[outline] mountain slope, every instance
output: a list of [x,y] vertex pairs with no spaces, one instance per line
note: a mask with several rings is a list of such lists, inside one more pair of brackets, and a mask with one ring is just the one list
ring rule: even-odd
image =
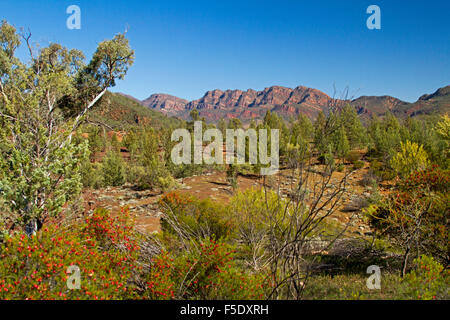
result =
[[102,98],[100,102],[88,113],[87,117],[88,121],[100,123],[104,124],[115,130],[122,130],[133,126],[148,125],[158,128],[170,126],[172,125],[177,126],[181,123],[181,120],[165,115],[160,112],[152,110],[145,106],[138,100],[124,94],[107,92]]
[[432,94],[426,94],[420,97],[417,102],[411,104],[401,105],[396,107],[393,113],[400,117],[407,117],[423,115],[432,115],[450,113],[450,86],[446,86],[437,90],[437,91]]
[[186,104],[190,101],[183,99],[170,95],[166,94],[154,94],[142,102],[143,105],[155,110],[160,111],[170,116],[176,116],[179,112],[184,111]]
[[375,115],[381,117],[389,111],[402,118],[424,114],[442,114],[450,111],[450,86],[444,87],[429,95],[423,95],[416,103],[408,103],[391,96],[363,96],[352,101],[334,100],[324,93],[318,90],[301,86],[294,89],[278,86],[273,86],[260,91],[250,89],[246,91],[238,90],[215,90],[209,91],[201,98],[190,102],[170,95],[162,94],[155,94],[142,102],[150,108],[171,116],[176,116],[187,120],[191,110],[198,109],[201,117],[205,117],[208,122],[217,122],[221,119],[239,118],[242,122],[248,122],[253,119],[258,120],[262,119],[268,110],[279,113],[285,120],[303,113],[314,120],[321,111],[328,113],[331,105],[343,105],[348,103],[354,106],[360,116],[364,119],[368,119]]

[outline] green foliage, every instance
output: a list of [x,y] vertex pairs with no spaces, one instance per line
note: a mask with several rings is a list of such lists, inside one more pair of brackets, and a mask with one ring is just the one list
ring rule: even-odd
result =
[[160,200],[160,208],[165,214],[161,220],[161,226],[163,231],[169,233],[176,234],[176,230],[173,229],[171,222],[176,221],[182,226],[187,229],[190,235],[194,239],[203,238],[226,239],[234,232],[233,227],[234,223],[226,213],[226,209],[222,204],[215,203],[210,200],[201,200],[174,192],[170,192]]
[[[100,43],[90,62],[86,65],[81,50],[69,50],[58,44],[52,43],[47,47],[43,47],[24,62],[14,55],[21,42],[16,30],[6,22],[2,22],[0,29],[0,121],[2,129],[0,133],[0,146],[4,151],[0,158],[0,166],[1,170],[0,183],[1,209],[2,214],[6,212],[11,222],[27,228],[30,234],[36,232],[36,225],[43,222],[47,217],[60,214],[64,205],[70,200],[76,199],[81,189],[80,165],[87,156],[87,143],[76,143],[73,136],[81,124],[85,114],[92,108],[105,93],[108,87],[115,86],[115,79],[123,79],[134,59],[133,54],[124,35],[118,34],[112,39]],[[32,46],[31,42],[27,40],[27,45]],[[35,49],[31,47],[30,54]]]
[[97,189],[101,188],[104,184],[103,175],[103,167],[101,163],[93,163],[88,160],[82,162],[80,169],[81,180],[83,187],[88,188],[92,188]]
[[174,189],[177,184],[175,180],[172,176],[169,175],[165,177],[158,177],[158,185],[162,190],[164,192],[170,191],[170,190]]
[[329,143],[327,135],[327,118],[326,118],[324,113],[320,112],[314,124],[314,143],[317,150],[322,154],[328,152],[329,146],[328,148]]
[[104,159],[102,164],[103,178],[103,182],[105,186],[120,186],[124,184],[126,180],[125,169],[125,165],[124,161],[119,153],[112,150],[109,150]]
[[238,169],[237,165],[229,164],[226,171],[226,179],[232,188],[234,192],[237,190],[238,186]]
[[[0,250],[0,272],[2,276],[0,280],[0,299],[25,299],[36,300],[57,299],[64,300],[71,299],[130,299],[135,297],[135,287],[130,281],[139,271],[140,267],[136,264],[139,248],[133,234],[128,212],[124,211],[120,217],[113,218],[104,210],[96,210],[93,215],[84,221],[67,226],[59,227],[53,223],[39,231],[36,236],[30,237],[18,234],[6,238]],[[78,266],[80,270],[81,290],[70,290],[67,285],[69,275],[67,271],[69,266]]]
[[104,151],[106,147],[106,139],[104,130],[97,126],[88,126],[86,132],[87,130],[89,145],[89,149],[91,153],[91,155],[95,155],[95,153]]
[[365,147],[368,141],[367,140],[366,130],[363,126],[356,112],[355,108],[349,105],[346,105],[339,115],[339,122],[341,126],[343,126],[346,132],[346,137],[348,138],[349,146],[351,149],[357,148],[361,148]]
[[443,266],[436,261],[431,257],[423,255],[415,260],[416,269],[407,274],[403,281],[409,285],[408,292],[416,299],[425,300],[444,299],[448,299],[448,290],[450,283],[450,270],[444,270]]
[[[68,143],[61,148],[53,151],[49,158],[36,158],[30,142],[28,149],[24,147],[19,149],[11,145],[11,151],[0,160],[0,170],[6,174],[0,179],[0,190],[3,201],[1,205],[1,212],[9,214],[7,218],[22,226],[26,225],[35,219],[41,221],[47,216],[55,216],[59,214],[66,203],[76,199],[82,188],[79,162],[84,161],[87,157],[87,144],[76,145]],[[23,143],[27,143],[24,136]]]
[[353,164],[353,169],[355,170],[362,169],[364,166],[364,162],[359,160],[357,161]]
[[300,114],[295,122],[291,123],[290,128],[290,137],[289,141],[293,144],[297,142],[298,140],[299,139],[304,140],[309,142],[313,137],[314,133],[314,130],[313,125],[310,119],[306,116],[302,114]]
[[442,119],[436,126],[436,131],[444,140],[449,141],[450,141],[450,118],[448,115],[444,115],[442,118]]
[[312,140],[314,132],[313,126],[309,118],[304,115],[299,115],[298,119],[290,123],[290,128],[282,131],[283,135],[281,141],[282,143],[280,152],[285,156],[288,167],[294,168],[305,161],[309,156],[311,152],[309,145],[309,142]]
[[[233,224],[235,234],[234,239],[240,245],[237,249],[240,257],[244,261],[255,270],[260,270],[261,267],[260,262],[268,258],[269,254],[267,250],[268,240],[268,234],[272,237],[279,239],[284,237],[279,232],[290,223],[289,218],[293,208],[286,202],[280,199],[276,193],[268,191],[267,194],[262,190],[250,189],[243,192],[238,192],[231,200],[227,210],[227,214],[230,218]],[[273,226],[278,226],[272,230]]]
[[432,154],[433,158],[437,160],[437,163],[446,168],[450,168],[450,118],[448,115],[444,115],[438,123],[436,124],[434,133],[435,132],[439,138],[440,136],[440,141],[437,139],[427,139],[428,143],[426,146],[431,143],[435,142],[434,144],[435,148],[429,148],[432,150],[428,151]]
[[370,164],[370,173],[371,173],[376,177],[381,180],[390,180],[394,179],[397,175],[396,172],[381,162],[377,160],[372,160]]
[[143,294],[145,298],[165,300],[169,299],[212,300],[235,300],[262,299],[264,295],[264,279],[260,276],[250,274],[239,268],[234,258],[234,250],[226,243],[205,238],[200,240],[195,244],[200,249],[189,252],[185,252],[175,256],[164,251],[154,258],[148,275],[150,279],[146,281],[146,288]]
[[413,300],[418,298],[408,292],[407,284],[403,282],[400,276],[390,273],[382,272],[381,290],[369,290],[365,284],[368,276],[365,272],[363,273],[331,275],[319,275],[310,277],[307,283],[304,294],[304,299],[309,300],[395,300]]
[[447,265],[450,260],[448,253],[449,236],[448,231],[449,194],[450,186],[448,170],[443,171],[437,167],[433,167],[426,170],[413,173],[408,177],[400,181],[397,186],[397,190],[390,195],[383,197],[376,206],[371,206],[367,212],[369,222],[374,230],[380,234],[387,236],[393,241],[401,246],[407,253],[412,250],[430,255]]
[[399,152],[392,158],[391,163],[392,168],[398,172],[402,176],[407,176],[411,173],[415,171],[422,170],[428,167],[429,163],[427,153],[424,151],[423,146],[420,146],[415,143],[411,143],[410,141],[406,141],[406,143],[401,143],[401,151]]
[[332,153],[339,158],[345,158],[351,149],[360,148],[364,147],[367,143],[366,132],[354,108],[350,106],[346,106],[341,111],[334,113],[330,113],[327,117],[321,112],[318,116],[314,125],[314,143],[320,154]]
[[[128,164],[128,173],[127,181],[142,189],[146,189],[155,187],[159,187],[164,191],[172,189],[176,184],[175,180],[170,174],[165,161],[165,155],[170,154],[170,144],[165,144],[169,151],[160,152],[160,146],[164,141],[161,136],[157,134],[153,128],[146,126],[142,128],[135,128],[131,129],[124,139],[123,143],[129,151],[131,156],[131,160]],[[163,138],[165,138],[164,133],[162,133]],[[174,168],[169,168],[173,170]]]
[[355,150],[351,150],[346,156],[346,159],[344,159],[353,164],[357,161],[361,159],[361,155],[360,155],[359,151]]
[[350,146],[344,126],[340,126],[336,131],[332,137],[331,139],[332,147],[333,152],[337,157],[342,159],[345,158],[350,150]]
[[326,152],[328,153],[321,154],[318,158],[319,163],[328,166],[334,166],[335,162],[335,160],[333,154],[330,152]]
[[371,138],[372,143],[372,148],[371,153],[379,157],[384,162],[388,162],[399,148],[402,140],[402,133],[404,136],[404,128],[402,128],[397,118],[389,113],[381,121],[377,118],[372,119],[369,125],[368,131]]

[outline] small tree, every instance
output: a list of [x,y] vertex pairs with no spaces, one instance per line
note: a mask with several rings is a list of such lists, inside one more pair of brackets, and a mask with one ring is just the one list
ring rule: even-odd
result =
[[124,162],[120,155],[117,151],[110,150],[107,154],[103,162],[102,168],[103,170],[103,180],[105,186],[120,186],[124,184],[126,179],[125,178],[125,169]]

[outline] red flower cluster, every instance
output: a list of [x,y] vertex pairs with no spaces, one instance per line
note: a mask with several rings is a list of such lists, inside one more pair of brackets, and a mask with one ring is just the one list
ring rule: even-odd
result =
[[[0,250],[0,299],[111,299],[130,298],[134,296],[134,290],[129,284],[129,280],[135,271],[139,270],[136,264],[138,246],[128,222],[128,214],[125,210],[120,217],[111,217],[106,210],[97,210],[92,216],[86,219],[85,224],[64,228],[51,225],[43,229],[35,236],[31,238],[21,235],[8,237]],[[67,272],[68,267],[74,265],[79,266],[81,273],[81,290],[70,290],[66,284],[70,276]]]

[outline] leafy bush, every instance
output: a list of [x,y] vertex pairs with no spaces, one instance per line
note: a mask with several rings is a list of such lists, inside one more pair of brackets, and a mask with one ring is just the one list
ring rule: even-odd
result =
[[132,163],[127,166],[128,175],[127,173],[127,181],[132,184],[139,189],[143,190],[158,187],[164,192],[170,190],[176,186],[176,182],[165,167],[164,164],[155,159],[145,165],[141,165]]
[[165,192],[171,190],[176,187],[176,182],[174,178],[171,176],[169,175],[165,177],[159,177],[158,180],[158,184],[164,193]]
[[355,170],[362,169],[364,166],[365,165],[363,161],[357,160],[359,161],[356,161],[353,165],[353,169]]
[[360,152],[356,150],[351,150],[347,155],[345,159],[352,164],[361,159],[361,157]]
[[399,181],[396,191],[382,199],[368,214],[370,224],[375,230],[396,240],[404,245],[407,251],[411,250],[413,245],[417,247],[417,250],[432,256],[447,266],[450,260],[448,246],[448,232],[449,224],[448,217],[450,198],[450,187],[448,170],[442,170],[437,167],[433,167],[426,170],[413,173],[405,179]]
[[379,177],[380,180],[391,180],[395,178],[396,176],[396,172],[388,167],[388,166],[377,160],[373,160],[370,164],[370,172],[374,174],[375,176]]
[[[0,299],[126,299],[134,297],[134,287],[129,281],[139,269],[136,263],[139,247],[133,237],[128,211],[124,211],[121,216],[112,218],[106,210],[98,210],[82,224],[63,227],[52,224],[38,232],[36,236],[30,237],[18,234],[6,238],[0,252]],[[67,283],[69,275],[66,273],[68,266],[77,265],[81,271],[81,290],[69,290]]]
[[210,200],[199,200],[193,197],[181,194],[175,192],[171,192],[163,197],[159,203],[164,215],[161,220],[162,231],[174,234],[175,232],[171,223],[175,222],[178,223],[189,232],[192,238],[199,238],[210,237],[216,239],[227,238],[233,233],[233,222],[231,218],[227,216],[225,207],[221,204],[215,203]]
[[446,193],[450,191],[450,170],[443,170],[437,166],[433,166],[427,169],[415,172],[410,175],[405,179],[399,181],[399,189],[403,191],[422,191],[422,194],[428,191],[440,192],[441,193]]
[[[250,189],[243,192],[238,192],[231,200],[227,212],[234,224],[235,240],[239,245],[237,255],[250,267],[255,270],[260,270],[264,261],[268,260],[269,253],[267,249],[269,247],[268,240],[270,236],[281,240],[285,235],[281,234],[283,229],[290,223],[289,216],[292,212],[292,206],[289,206],[287,202],[282,200],[275,192],[268,191],[267,194],[262,189]],[[276,229],[273,225],[277,225]]]

